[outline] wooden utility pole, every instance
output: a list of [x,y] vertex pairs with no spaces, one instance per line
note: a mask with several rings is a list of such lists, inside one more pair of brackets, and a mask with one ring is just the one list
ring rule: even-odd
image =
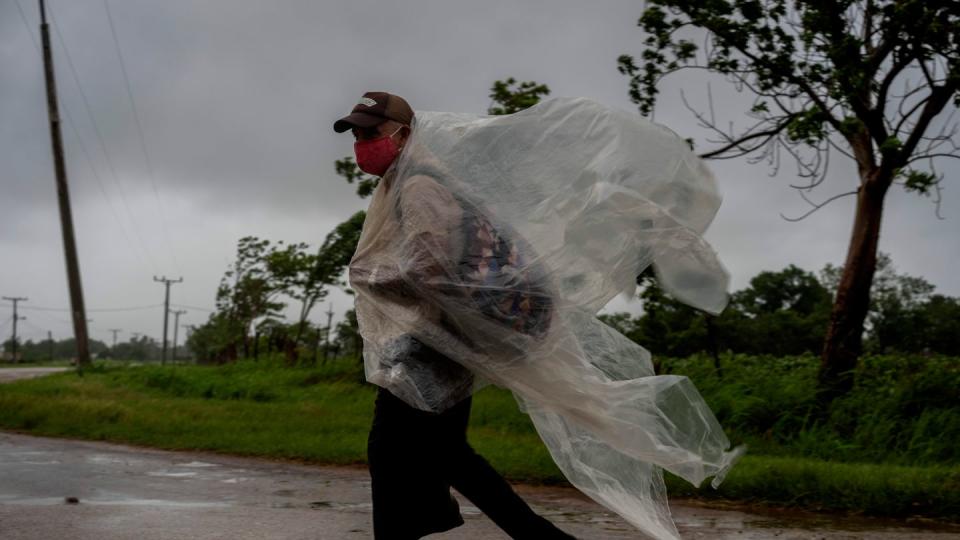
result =
[[326,328],[326,332],[324,348],[324,363],[326,363],[328,355],[330,348],[330,336],[332,328],[332,317],[334,313],[331,304],[327,312],[328,320]]
[[166,277],[158,278],[154,276],[154,282],[161,282],[165,284],[164,319],[163,326],[162,351],[161,364],[165,365],[167,354],[167,346],[168,324],[169,308],[170,288],[171,284],[183,282],[182,276],[178,280],[167,279]]
[[174,328],[174,333],[172,353],[172,360],[175,364],[177,357],[177,343],[179,323],[179,319],[180,315],[188,313],[186,310],[174,310],[173,313],[175,317]]
[[41,32],[48,112],[61,225],[71,306],[71,312],[75,338],[78,373],[90,364],[89,347],[85,310],[68,187],[66,170],[62,140],[51,44],[49,34],[44,0],[39,0],[41,23]]
[[47,335],[48,333],[49,353],[49,360],[52,362],[54,359],[54,342],[52,336],[52,332],[48,330]]
[[115,349],[117,344],[117,336],[120,331],[123,331],[120,329],[109,329],[113,336],[112,345],[112,349]]
[[[195,325],[187,324],[183,324],[185,325],[181,325],[185,328],[186,332],[185,341],[184,343],[189,340],[195,328]],[[189,352],[188,355],[187,359],[189,360],[190,359]]]
[[12,354],[12,362],[18,362],[17,355],[18,342],[17,341],[17,325],[19,320],[24,320],[27,318],[19,316],[17,308],[19,302],[29,300],[24,297],[1,297],[5,300],[11,301],[13,305],[12,328],[12,336],[11,340]]

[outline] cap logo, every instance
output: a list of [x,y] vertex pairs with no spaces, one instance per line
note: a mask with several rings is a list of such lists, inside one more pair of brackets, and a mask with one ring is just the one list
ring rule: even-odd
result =
[[363,97],[359,100],[358,104],[367,106],[368,107],[372,107],[378,104],[377,103],[376,101],[368,97]]

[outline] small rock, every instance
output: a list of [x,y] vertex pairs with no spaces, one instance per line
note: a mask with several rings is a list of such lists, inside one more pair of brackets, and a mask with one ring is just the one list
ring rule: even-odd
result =
[[79,504],[80,500],[76,497],[71,497],[65,497],[65,503],[68,504]]

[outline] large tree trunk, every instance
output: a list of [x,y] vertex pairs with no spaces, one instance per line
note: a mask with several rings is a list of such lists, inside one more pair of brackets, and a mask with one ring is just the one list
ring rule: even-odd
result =
[[878,243],[882,217],[884,197],[890,184],[890,179],[878,177],[876,170],[862,185],[857,195],[857,205],[852,234],[841,278],[839,282],[821,357],[821,363],[818,377],[820,403],[825,404],[850,391],[853,383],[853,373],[862,350],[862,336],[870,299],[870,292],[876,265]]

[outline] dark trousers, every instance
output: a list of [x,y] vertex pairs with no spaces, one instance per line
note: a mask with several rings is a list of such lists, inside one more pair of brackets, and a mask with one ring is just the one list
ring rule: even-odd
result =
[[470,397],[440,415],[414,409],[382,388],[378,390],[373,423],[368,442],[368,459],[372,483],[374,534],[376,540],[412,540],[427,535],[448,530],[463,524],[456,501],[450,494],[450,487],[454,487],[514,539],[567,540],[574,539],[537,514],[516,494],[508,483],[480,456],[467,444],[466,433],[471,404]]

